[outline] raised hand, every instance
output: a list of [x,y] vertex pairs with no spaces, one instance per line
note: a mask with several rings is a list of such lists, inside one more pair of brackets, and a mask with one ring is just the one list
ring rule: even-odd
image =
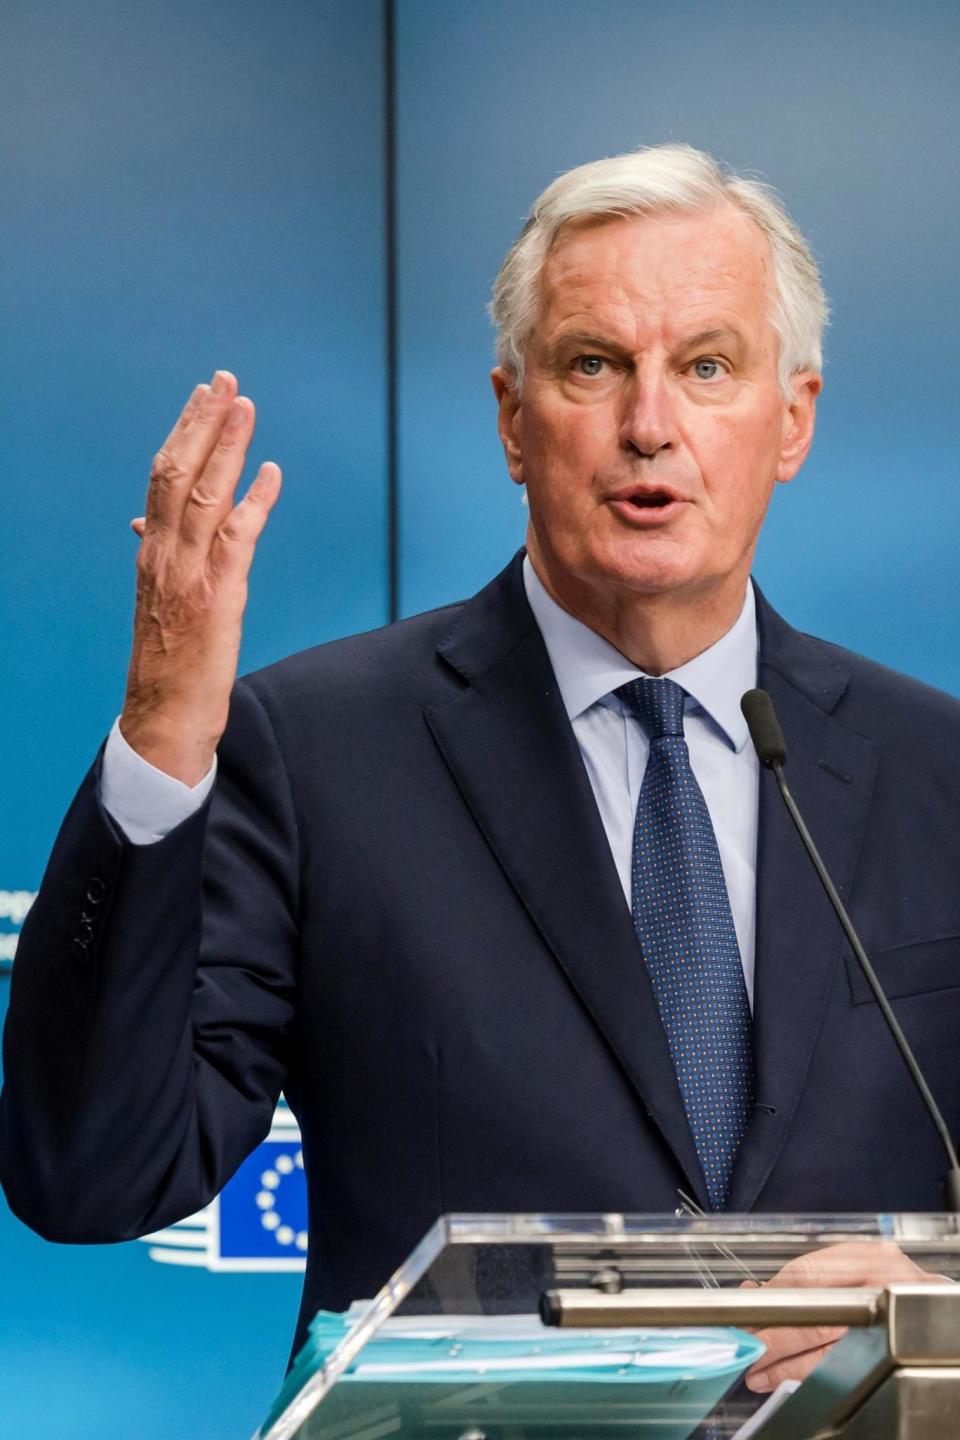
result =
[[211,385],[198,385],[152,465],[145,516],[131,523],[141,540],[137,563],[137,595],[132,653],[120,726],[126,742],[153,765],[192,787],[207,773],[227,720],[230,693],[236,675],[249,572],[257,540],[280,490],[281,472],[271,461],[263,464],[243,499],[235,504],[235,494],[254,429],[255,411],[251,400],[237,395],[237,382],[231,373],[218,370]]

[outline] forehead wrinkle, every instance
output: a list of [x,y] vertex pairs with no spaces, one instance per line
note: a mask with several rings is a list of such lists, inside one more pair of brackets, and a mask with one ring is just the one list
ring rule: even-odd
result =
[[751,336],[740,322],[740,317],[708,311],[704,316],[677,316],[669,312],[654,320],[626,303],[621,314],[616,313],[621,308],[608,302],[591,310],[578,309],[560,316],[554,324],[544,328],[542,339],[547,354],[552,358],[571,346],[600,347],[635,355],[655,344],[658,338],[671,353],[681,353],[697,347],[718,343],[736,347],[749,345]]
[[[571,233],[552,249],[541,274],[539,329],[547,322],[551,339],[563,328],[603,332],[612,325],[611,338],[625,344],[628,330],[637,350],[643,347],[641,336],[655,326],[673,348],[688,342],[698,331],[728,329],[742,341],[751,338],[762,343],[759,326],[771,319],[774,298],[770,292],[772,267],[768,241],[756,224],[738,211],[720,212],[715,231],[698,245],[660,248],[649,267],[638,264],[644,241],[656,226],[672,225],[673,221],[649,217],[642,219],[616,219]],[[756,237],[757,244],[741,244],[735,231]],[[731,240],[736,243],[733,255],[728,251]],[[756,305],[758,293],[765,303]]]

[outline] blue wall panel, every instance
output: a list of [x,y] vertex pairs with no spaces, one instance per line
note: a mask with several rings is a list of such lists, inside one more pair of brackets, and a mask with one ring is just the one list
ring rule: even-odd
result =
[[[121,703],[132,609],[134,541],[127,520],[140,512],[149,462],[191,386],[221,365],[235,370],[261,414],[253,454],[282,464],[286,486],[255,563],[243,662],[246,669],[330,636],[378,624],[386,618],[382,6],[375,2],[133,0],[12,0],[0,15],[0,406],[2,691],[6,764],[0,854],[0,948],[12,947],[11,892],[35,890],[61,814]],[[282,1378],[298,1303],[299,1275],[224,1274],[153,1263],[144,1244],[84,1249],[46,1245],[0,1206],[0,1431],[39,1436],[237,1437],[253,1432]],[[0,973],[0,1017],[8,983]]]
[[955,7],[923,0],[906,8],[887,0],[804,7],[765,0],[680,0],[669,5],[608,0],[585,6],[574,0],[493,0],[481,8],[413,0],[400,6],[398,44],[402,604],[407,613],[470,592],[496,571],[523,536],[523,516],[503,464],[487,378],[493,346],[484,310],[496,270],[534,195],[564,168],[641,144],[684,140],[775,183],[816,249],[834,305],[819,436],[801,477],[777,492],[756,569],[771,598],[794,623],[960,692],[960,650],[955,641],[955,558],[960,540],[953,390],[960,356],[955,241],[960,216],[960,163],[954,139],[960,126],[960,24]]
[[7,708],[8,742],[19,755],[16,832],[1,836],[0,886],[34,880],[58,815],[122,697],[136,547],[126,523],[141,510],[148,463],[193,384],[221,364],[235,370],[261,412],[254,454],[283,464],[287,488],[258,554],[244,660],[247,668],[332,635],[379,623],[385,618],[383,395],[382,105],[380,5],[287,2],[277,11],[257,0],[239,4],[64,4],[6,5],[0,47],[0,187],[0,268],[4,315],[0,370],[4,561],[0,625],[19,704]]

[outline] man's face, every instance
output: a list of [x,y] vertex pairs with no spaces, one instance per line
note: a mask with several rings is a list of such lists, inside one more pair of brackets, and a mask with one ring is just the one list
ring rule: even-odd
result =
[[819,377],[809,371],[795,378],[795,402],[786,401],[777,382],[778,338],[771,324],[772,262],[767,238],[747,216],[726,204],[711,213],[607,220],[574,225],[559,235],[542,274],[540,314],[526,351],[526,373],[520,398],[499,369],[492,376],[500,405],[500,429],[512,478],[527,487],[530,510],[529,548],[543,579],[568,609],[654,593],[739,602],[774,482],[792,479],[809,449]]

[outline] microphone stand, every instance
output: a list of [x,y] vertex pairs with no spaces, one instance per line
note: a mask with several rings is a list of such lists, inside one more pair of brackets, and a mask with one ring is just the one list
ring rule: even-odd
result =
[[946,1184],[948,1208],[953,1213],[960,1213],[960,1162],[945,1121],[867,955],[790,791],[783,772],[786,755],[786,747],[771,699],[764,690],[752,690],[743,696],[741,704],[760,763],[773,772],[785,805],[849,943],[937,1130],[948,1157]]

